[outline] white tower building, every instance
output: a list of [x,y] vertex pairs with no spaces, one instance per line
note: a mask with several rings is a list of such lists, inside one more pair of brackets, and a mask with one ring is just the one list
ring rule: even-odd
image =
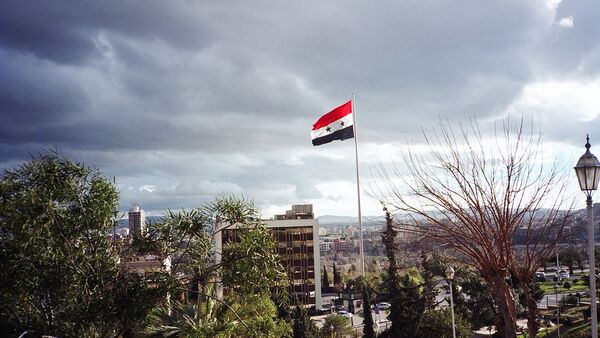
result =
[[140,235],[144,233],[146,229],[145,228],[145,214],[143,210],[138,206],[140,205],[136,205],[130,209],[128,214],[129,216],[128,223],[129,233],[132,237],[135,234]]

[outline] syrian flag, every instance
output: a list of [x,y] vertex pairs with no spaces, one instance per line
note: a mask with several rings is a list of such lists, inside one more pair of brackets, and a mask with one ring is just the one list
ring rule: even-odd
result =
[[352,100],[334,109],[323,116],[313,124],[311,135],[313,147],[331,142],[335,140],[345,140],[354,137],[352,104]]

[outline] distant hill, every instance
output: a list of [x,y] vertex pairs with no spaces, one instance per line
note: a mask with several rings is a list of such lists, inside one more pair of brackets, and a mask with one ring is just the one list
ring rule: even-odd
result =
[[318,218],[320,224],[329,224],[336,223],[334,224],[347,223],[357,223],[357,217],[347,216],[325,215],[317,217],[317,220]]
[[[358,217],[347,216],[327,215],[317,217],[319,224],[324,226],[331,225],[358,225]],[[385,223],[385,218],[382,216],[363,216],[362,223],[366,226],[376,225],[380,225]]]

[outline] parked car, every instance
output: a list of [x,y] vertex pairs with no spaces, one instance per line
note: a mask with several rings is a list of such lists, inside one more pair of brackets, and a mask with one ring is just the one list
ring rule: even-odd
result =
[[569,274],[568,272],[564,270],[560,270],[558,274],[561,279],[569,279]]
[[391,308],[391,304],[386,302],[381,302],[377,304],[378,309],[385,310],[389,310]]
[[343,311],[338,311],[336,314],[344,317],[347,318],[351,319],[352,318],[352,314],[346,311],[342,310]]
[[546,279],[546,274],[543,272],[536,272],[535,275],[535,280],[538,282],[544,282],[548,279]]

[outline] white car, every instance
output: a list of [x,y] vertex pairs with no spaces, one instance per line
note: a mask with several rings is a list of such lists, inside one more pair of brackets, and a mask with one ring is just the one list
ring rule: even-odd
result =
[[561,280],[562,279],[569,279],[569,274],[568,272],[564,270],[560,270],[558,274]]
[[378,304],[377,305],[378,309],[385,310],[387,310],[391,308],[391,304],[386,302],[382,302]]
[[339,311],[335,314],[342,316],[346,318],[351,318],[353,317],[351,313],[341,310],[343,311]]

